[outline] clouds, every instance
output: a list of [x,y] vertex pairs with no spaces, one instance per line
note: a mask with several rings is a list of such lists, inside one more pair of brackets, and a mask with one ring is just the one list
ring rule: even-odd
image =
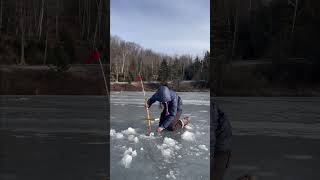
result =
[[170,54],[184,54],[201,55],[204,50],[209,50],[210,44],[210,0],[204,0],[152,0],[111,0],[111,34],[120,36],[122,38],[128,41],[133,41],[141,45],[146,48],[150,48],[158,52]]

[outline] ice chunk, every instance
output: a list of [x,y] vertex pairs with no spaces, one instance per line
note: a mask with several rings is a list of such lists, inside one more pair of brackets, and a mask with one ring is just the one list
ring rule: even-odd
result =
[[132,150],[132,157],[136,157],[137,155],[137,153],[135,149],[133,152]]
[[144,134],[140,134],[139,137],[143,139],[155,139],[154,133],[152,131],[152,134],[151,132],[149,136],[148,136]]
[[125,149],[124,155],[121,161],[121,163],[125,168],[129,168],[131,163],[133,159],[133,157],[136,157],[137,155],[137,154],[136,150],[132,151],[134,150],[130,147],[126,150]]
[[173,171],[171,170],[170,169],[169,174],[166,174],[166,178],[171,179],[169,178],[175,179],[176,179],[176,178]]
[[116,137],[117,139],[121,139],[124,138],[123,134],[121,133],[116,133]]
[[129,168],[132,161],[132,156],[128,154],[125,154],[121,161],[123,166],[126,168]]
[[165,159],[166,160],[170,160],[168,159],[174,158],[175,153],[174,151],[178,149],[180,149],[180,148],[177,144],[177,143],[174,139],[166,137],[165,137],[163,141],[163,144],[161,145],[157,145],[157,148],[161,150],[162,155]]
[[141,147],[140,150],[143,151],[144,149],[145,148]]
[[127,135],[131,135],[129,134],[133,135],[131,134],[136,134],[136,130],[130,127],[127,129],[122,131],[122,133],[126,134]]
[[171,158],[172,154],[173,154],[171,149],[163,149],[161,150],[163,157],[164,157],[168,159]]
[[133,153],[132,152],[132,148],[130,146],[124,153],[124,155],[129,154]]
[[199,145],[198,148],[203,150],[208,151],[208,147],[207,149],[206,145]]
[[172,147],[176,145],[176,141],[174,139],[165,137],[163,143],[164,144],[165,144]]
[[135,143],[138,143],[139,141],[138,137],[135,137],[134,140]]
[[129,135],[128,138],[129,141],[134,141],[135,136],[133,135]]
[[110,129],[110,136],[115,136],[116,135],[116,131],[114,129]]
[[181,136],[183,140],[190,141],[194,141],[195,139],[194,133],[187,131],[185,132],[181,135]]

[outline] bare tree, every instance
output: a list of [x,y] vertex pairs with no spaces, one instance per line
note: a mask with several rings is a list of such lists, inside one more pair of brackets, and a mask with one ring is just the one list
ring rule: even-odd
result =
[[233,40],[232,52],[232,56],[233,58],[235,54],[236,44],[237,39],[238,27],[238,23],[239,19],[238,15],[239,16],[238,10],[236,7],[235,22],[234,34],[233,37],[234,35]]
[[98,9],[97,17],[96,28],[95,26],[94,40],[93,39],[94,44],[96,43],[96,39],[98,32],[100,28],[101,20],[102,12],[101,14],[102,3],[101,5],[102,1],[100,0],[99,1],[99,3],[97,3],[97,11]]
[[43,20],[44,14],[44,8],[45,4],[44,0],[42,0],[41,7],[41,11],[40,16],[38,30],[39,28],[38,39],[40,40],[41,39],[42,29]]
[[0,3],[0,35],[2,31],[3,14],[3,0],[1,0]]
[[292,30],[292,34],[294,31],[296,20],[298,6],[298,0],[295,0],[294,8],[295,6],[293,19]]
[[59,37],[59,15],[60,5],[59,1],[61,0],[56,0],[56,18],[55,16],[56,24],[55,26],[57,27],[55,28],[56,30],[56,39],[60,38]]
[[21,8],[20,11],[21,13],[20,18],[20,22],[21,38],[21,55],[19,65],[24,65],[26,64],[25,57],[25,17],[26,19],[25,14],[26,14],[25,11],[26,11],[24,6],[23,3],[24,2],[21,2],[20,7]]

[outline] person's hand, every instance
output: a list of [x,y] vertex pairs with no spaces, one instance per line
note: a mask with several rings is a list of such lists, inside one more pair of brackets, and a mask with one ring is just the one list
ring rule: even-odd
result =
[[147,100],[144,104],[145,109],[149,109],[149,104],[148,106]]
[[158,135],[162,134],[161,133],[162,130],[163,132],[164,128],[160,127],[158,127],[157,130]]

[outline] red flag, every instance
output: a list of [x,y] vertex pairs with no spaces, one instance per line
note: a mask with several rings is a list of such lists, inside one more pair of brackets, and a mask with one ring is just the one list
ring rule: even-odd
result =
[[137,77],[136,75],[135,81],[142,81],[142,78],[139,74]]
[[85,62],[86,64],[90,64],[93,63],[93,62],[98,60],[101,56],[100,52],[98,50],[94,50],[91,54],[89,58],[89,60],[88,58]]

